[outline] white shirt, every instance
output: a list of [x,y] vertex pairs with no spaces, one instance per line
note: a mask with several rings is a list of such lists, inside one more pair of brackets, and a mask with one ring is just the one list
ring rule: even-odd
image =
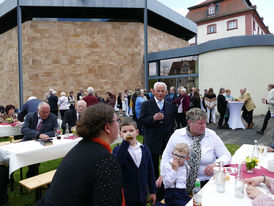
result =
[[131,144],[128,148],[128,151],[132,158],[138,168],[139,168],[141,162],[142,156],[142,152],[141,148],[142,144],[140,144],[137,140],[137,144],[135,146],[131,146]]
[[[208,180],[212,177],[207,176],[204,174],[204,170],[208,164],[211,164],[217,162],[223,161],[225,165],[230,164],[231,160],[231,155],[218,135],[213,130],[206,128],[205,131],[205,135],[201,141],[200,143],[201,145],[201,155],[200,166],[198,172],[198,177],[201,181]],[[189,138],[186,132],[186,128],[182,128],[175,131],[170,138],[164,151],[162,156],[161,165],[161,174],[162,176],[163,166],[164,165],[169,162],[170,158],[172,158],[172,153],[174,150],[175,145],[178,143],[186,143],[189,147],[190,148],[192,144],[193,140]]]
[[[161,101],[159,101],[154,95],[155,102],[156,100],[157,105],[160,110],[164,107],[164,99]],[[162,102],[162,107],[161,109],[160,102]]]
[[162,178],[163,176],[163,181],[165,189],[170,188],[186,189],[186,180],[188,176],[186,167],[188,167],[188,172],[189,170],[189,166],[186,164],[182,166],[179,166],[177,171],[173,170],[171,164],[169,164],[173,161],[172,157],[169,162],[163,165],[163,171],[161,172]]
[[38,112],[38,120],[36,128],[36,130],[39,125],[41,121],[43,121]]
[[68,98],[65,96],[61,96],[58,101],[59,109],[60,110],[68,110],[69,109],[69,105]]

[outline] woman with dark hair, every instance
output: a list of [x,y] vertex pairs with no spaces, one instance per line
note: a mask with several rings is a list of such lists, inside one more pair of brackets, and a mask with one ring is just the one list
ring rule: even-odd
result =
[[115,102],[115,96],[110,92],[106,92],[106,104],[112,106],[114,109],[115,104],[116,100]]
[[119,92],[117,99],[117,107],[119,110],[119,116],[123,116],[122,101],[122,94]]
[[191,103],[191,108],[201,108],[201,101],[199,92],[197,90],[195,91],[194,92],[191,98],[190,97]]
[[16,122],[18,121],[16,115],[14,114],[15,108],[15,106],[13,105],[8,105],[5,107],[5,111],[7,111],[3,114],[0,113],[0,123],[7,123]]
[[80,120],[77,124],[76,128],[78,135],[83,138],[64,158],[57,170],[54,176],[50,187],[46,192],[45,196],[36,205],[57,205],[69,205],[73,206],[77,205],[118,206],[124,205],[124,201],[122,193],[122,178],[119,164],[116,159],[111,153],[111,149],[109,145],[117,139],[119,130],[119,120],[114,110],[111,106],[104,104],[95,104],[88,108],[82,115]]

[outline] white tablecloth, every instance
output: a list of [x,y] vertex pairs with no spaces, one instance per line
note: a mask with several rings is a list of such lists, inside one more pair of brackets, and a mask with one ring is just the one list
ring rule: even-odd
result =
[[244,102],[234,102],[230,101],[229,103],[228,101],[228,106],[230,114],[228,123],[230,128],[233,129],[233,130],[238,128],[245,129],[245,128],[242,122],[241,117],[241,110],[243,106]]
[[21,123],[15,126],[7,125],[0,125],[0,137],[10,136],[21,135],[22,135],[21,130],[23,123]]
[[39,163],[56,159],[64,157],[82,138],[78,138],[73,140],[69,139],[65,139],[57,140],[54,137],[53,145],[48,146],[44,146],[40,144],[40,142],[34,140],[17,143],[7,144],[9,145],[0,146],[0,162],[9,165],[9,174],[10,174],[20,168],[33,164]]
[[[212,178],[202,189],[202,206],[220,206],[218,205],[227,206],[252,206],[252,201],[247,195],[245,190],[244,197],[242,198],[237,198],[234,196],[235,190],[235,178],[234,176],[230,176],[230,180],[225,182],[225,192],[223,193],[218,193],[216,190],[216,184],[214,180]],[[253,145],[247,145],[245,144],[240,147],[236,152],[232,158],[232,163],[236,164],[240,163],[245,160],[245,159],[247,155],[251,155],[253,147]],[[273,152],[271,153],[267,153],[267,157],[263,157],[263,161],[261,161],[261,165],[267,169],[267,161],[271,159],[274,159],[274,154]],[[268,189],[267,188],[264,184],[260,184],[258,187],[262,192],[267,193]],[[193,200],[191,199],[186,206],[192,206],[193,204]],[[270,193],[266,194],[274,199],[274,195]]]

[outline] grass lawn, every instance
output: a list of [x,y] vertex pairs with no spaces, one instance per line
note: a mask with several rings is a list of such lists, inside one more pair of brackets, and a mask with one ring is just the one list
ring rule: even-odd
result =
[[[24,188],[23,193],[24,194],[20,194],[20,187],[18,182],[20,178],[20,170],[17,170],[14,174],[14,178],[15,182],[14,185],[14,191],[12,192],[8,189],[9,199],[8,203],[4,206],[29,206],[34,205],[35,197],[35,191],[29,191]],[[58,160],[54,160],[46,162],[40,164],[40,174],[51,170],[56,169],[62,160],[63,159],[56,159]],[[235,151],[241,146],[234,144],[226,144],[226,146],[232,155],[236,152]],[[24,166],[23,171],[23,177],[25,177],[26,172],[28,168]],[[143,137],[139,135],[137,138],[141,143],[143,139]],[[1,138],[0,141],[7,141],[8,139]],[[113,148],[115,145],[111,147]]]

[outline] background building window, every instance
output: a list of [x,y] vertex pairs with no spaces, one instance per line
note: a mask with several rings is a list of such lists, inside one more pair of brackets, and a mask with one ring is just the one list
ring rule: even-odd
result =
[[208,14],[210,15],[215,14],[215,5],[211,5],[208,9]]
[[149,64],[149,76],[155,76],[157,73],[157,66],[156,62],[152,62],[150,63]]
[[216,33],[216,24],[211,24],[213,25],[208,25],[207,29],[207,33],[209,33],[207,34]]
[[232,21],[228,21],[227,24],[227,30],[237,29],[238,27],[238,21],[236,20],[230,20]]

